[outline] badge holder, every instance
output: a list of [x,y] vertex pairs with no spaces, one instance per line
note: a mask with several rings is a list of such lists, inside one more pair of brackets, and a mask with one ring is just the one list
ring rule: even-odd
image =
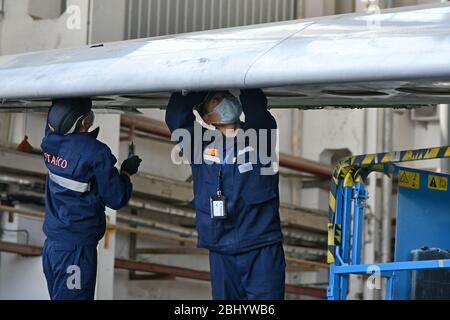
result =
[[215,195],[210,198],[211,218],[214,219],[225,219],[227,218],[227,214],[226,197],[222,195],[220,190],[219,190],[216,195]]

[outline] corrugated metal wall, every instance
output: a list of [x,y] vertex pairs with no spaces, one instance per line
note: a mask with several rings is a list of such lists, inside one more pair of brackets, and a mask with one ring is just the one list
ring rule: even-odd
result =
[[130,39],[196,31],[237,26],[295,19],[295,0],[127,0],[125,34],[126,39]]

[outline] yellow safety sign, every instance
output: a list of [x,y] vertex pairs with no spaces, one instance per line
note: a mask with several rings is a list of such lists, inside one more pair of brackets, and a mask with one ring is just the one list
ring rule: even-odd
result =
[[420,174],[415,172],[410,171],[400,170],[399,175],[399,185],[400,187],[416,189],[420,189]]
[[428,178],[428,188],[430,189],[442,191],[447,191],[448,189],[448,178],[446,177],[433,175],[429,175]]

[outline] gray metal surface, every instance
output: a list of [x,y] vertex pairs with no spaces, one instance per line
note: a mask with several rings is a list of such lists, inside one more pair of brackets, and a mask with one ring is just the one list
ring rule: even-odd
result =
[[[306,20],[283,22],[112,43],[101,46],[51,51],[0,57],[0,99],[4,100],[4,106],[23,106],[23,100],[73,96],[112,96],[97,103],[107,106],[161,107],[165,98],[159,94],[155,96],[145,94],[189,90],[222,89],[259,87],[268,88],[273,103],[279,106],[290,107],[338,105],[347,106],[425,104],[450,102],[450,4],[386,10],[377,19],[377,25],[373,25],[373,16],[353,14]],[[159,99],[160,103],[151,103]],[[44,101],[36,105],[49,103]]]

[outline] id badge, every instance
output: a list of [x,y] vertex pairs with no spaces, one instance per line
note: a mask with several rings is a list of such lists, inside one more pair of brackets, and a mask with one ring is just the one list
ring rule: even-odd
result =
[[226,201],[226,197],[222,195],[215,195],[210,198],[211,218],[214,219],[226,219],[227,217]]

